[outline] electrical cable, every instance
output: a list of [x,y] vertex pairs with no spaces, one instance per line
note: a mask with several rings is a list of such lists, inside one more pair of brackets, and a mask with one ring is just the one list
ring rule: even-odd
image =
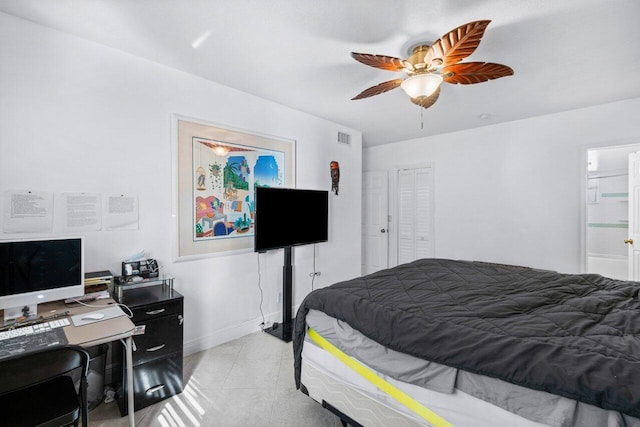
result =
[[313,247],[313,272],[308,275],[312,278],[311,283],[311,289],[313,292],[314,288],[314,283],[315,277],[321,275],[319,274],[321,273],[316,271],[316,244],[314,244]]
[[313,274],[311,284],[311,288],[313,292],[314,289],[314,281],[317,274],[316,269],[316,246],[314,243],[313,248]]
[[262,319],[262,323],[259,326],[261,327],[262,331],[264,331],[265,323],[265,318],[262,307],[264,298],[263,291],[261,286],[260,259],[260,254],[261,253],[257,252],[257,263],[258,271],[257,269],[258,281],[258,288],[260,292],[260,301],[259,308],[261,315]]

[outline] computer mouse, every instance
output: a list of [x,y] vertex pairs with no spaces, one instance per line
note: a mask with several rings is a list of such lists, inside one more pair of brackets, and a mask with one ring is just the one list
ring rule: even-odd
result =
[[83,314],[82,320],[99,320],[105,317],[106,316],[102,313],[89,313],[84,315]]

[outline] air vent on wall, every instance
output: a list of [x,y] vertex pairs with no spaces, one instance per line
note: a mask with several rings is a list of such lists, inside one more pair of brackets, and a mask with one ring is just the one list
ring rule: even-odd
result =
[[342,144],[349,145],[351,144],[351,135],[349,134],[338,131],[338,142]]

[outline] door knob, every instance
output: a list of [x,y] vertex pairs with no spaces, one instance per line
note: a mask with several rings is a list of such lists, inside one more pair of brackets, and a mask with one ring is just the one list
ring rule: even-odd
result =
[[386,233],[386,229],[381,229],[380,232],[382,233]]
[[629,244],[633,245],[634,242],[633,239],[625,239],[624,242],[625,244]]

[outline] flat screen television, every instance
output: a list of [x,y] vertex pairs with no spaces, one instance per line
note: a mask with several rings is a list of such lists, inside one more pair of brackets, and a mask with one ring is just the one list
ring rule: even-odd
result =
[[315,243],[328,241],[328,191],[301,189],[291,189],[264,187],[256,187],[255,204],[254,249],[257,253],[269,250]]
[[[24,306],[31,307],[40,303],[81,296],[84,295],[84,274],[83,237],[72,238],[53,238],[0,240],[0,309],[5,309],[5,319],[11,319],[11,313],[22,310]],[[35,309],[28,314],[35,315]]]

